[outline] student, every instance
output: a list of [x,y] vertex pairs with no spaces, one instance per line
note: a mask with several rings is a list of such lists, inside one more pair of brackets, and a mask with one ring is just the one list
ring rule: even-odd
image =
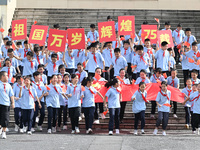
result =
[[[15,51],[17,56],[20,57],[21,57],[21,56],[22,42],[18,42],[16,43],[16,47]],[[23,74],[23,68],[22,63],[19,59],[18,61],[18,65],[20,66],[18,66],[21,74]],[[19,72],[18,71],[18,73],[19,73]]]
[[23,119],[23,123],[24,127],[23,130],[25,134],[27,130],[27,134],[31,135],[32,133],[31,129],[33,121],[35,105],[34,107],[35,98],[37,102],[38,100],[38,105],[40,109],[41,107],[41,105],[39,100],[37,96],[36,89],[32,86],[31,81],[31,77],[27,76],[25,76],[24,79],[24,84],[26,84],[22,87],[20,87],[19,98],[21,98],[21,106]]
[[8,38],[11,42],[12,38],[12,28],[9,28],[8,31],[8,35],[5,36],[5,38]]
[[75,68],[77,72],[77,66],[79,63],[83,63],[85,58],[85,49],[77,49],[73,50],[73,56],[75,60]]
[[[121,68],[123,69],[120,69],[120,76],[116,77],[120,80],[120,84],[130,84],[130,80],[126,77],[125,69]],[[126,103],[128,102],[124,101],[122,102],[120,102],[121,109],[120,110],[120,123],[123,123],[124,114],[126,106]]]
[[11,61],[11,65],[16,69],[19,74],[21,73],[19,68],[19,64],[17,59],[15,58],[14,57],[14,50],[11,48],[9,48],[8,51],[7,55],[9,55],[5,58],[10,58]]
[[[189,129],[190,121],[190,117],[191,113],[190,115],[191,106],[191,102],[186,102],[184,106],[185,112],[185,118],[186,122],[185,126],[188,130]],[[186,85],[188,85],[182,90],[182,94],[183,92],[185,96],[184,98],[186,100],[192,93],[192,82],[190,78],[189,77],[186,81]]]
[[43,64],[39,64],[38,67],[37,71],[40,72],[41,76],[41,77],[40,81],[43,82],[44,85],[47,85],[47,77],[44,73],[45,69],[44,70],[44,65]]
[[12,88],[8,82],[8,76],[6,72],[5,71],[1,71],[0,74],[0,82],[1,80],[0,85],[0,112],[1,116],[0,117],[1,117],[0,124],[2,129],[3,127],[2,132],[2,139],[6,139],[6,131],[9,121],[10,106],[10,102],[13,109],[15,108],[14,98],[14,94]]
[[185,31],[186,36],[184,37],[183,42],[185,43],[186,42],[190,43],[191,46],[193,42],[197,42],[196,37],[195,36],[191,34],[191,29],[190,28],[186,28]]
[[[120,83],[118,79],[115,78],[111,81],[106,83],[105,86],[105,87],[109,88],[111,85],[111,87],[107,92],[105,95],[104,100],[104,104],[105,108],[107,108],[109,109],[109,113],[110,117],[109,122],[109,135],[113,135],[114,120],[115,122],[115,128],[116,134],[119,134],[119,119],[120,109],[121,95],[121,91],[117,89],[120,85]],[[107,106],[106,101],[107,97],[108,99],[108,108]]]
[[71,132],[72,134],[79,133],[80,133],[79,126],[80,106],[81,108],[81,100],[84,96],[83,97],[83,93],[81,89],[81,85],[76,84],[78,83],[78,76],[74,74],[72,74],[71,77],[71,81],[72,83],[67,86],[66,96],[68,97],[68,102],[69,114],[71,121],[72,128],[72,132]]
[[137,135],[138,134],[137,129],[138,125],[138,121],[141,120],[141,133],[144,134],[145,134],[144,130],[145,124],[145,114],[146,106],[146,102],[149,102],[146,99],[147,95],[147,91],[145,91],[145,88],[146,86],[144,82],[140,82],[138,91],[136,91],[133,95],[131,99],[133,101],[132,110],[135,115],[134,126],[134,135]]
[[9,39],[5,37],[3,39],[3,45],[1,47],[1,54],[3,57],[5,52],[6,54],[7,49],[6,44],[8,40],[9,42]]
[[[61,87],[57,84],[58,80],[58,79],[57,75],[53,74],[51,78],[51,82],[48,86],[49,89],[47,89],[48,93],[47,91],[46,103],[48,111],[48,129],[47,133],[51,134],[52,132],[55,133],[56,131],[56,124],[57,120],[58,110],[60,108],[59,97],[61,93],[64,97],[65,95],[62,91]],[[52,123],[53,120],[53,125]]]
[[75,72],[75,66],[74,51],[70,48],[68,46],[68,49],[63,56],[65,58],[63,58],[66,69],[65,71],[71,74],[74,74]]
[[131,63],[132,73],[132,79],[136,80],[137,78],[137,70],[133,67],[137,56],[137,52],[138,54],[136,47],[137,49],[137,45],[134,46],[134,51],[133,49],[131,56],[132,54],[131,58],[132,57]]
[[14,83],[13,88],[14,95],[15,105],[14,111],[15,123],[15,129],[14,129],[17,133],[19,129],[20,134],[21,133],[23,133],[23,127],[22,116],[21,103],[21,99],[19,97],[20,87],[22,87],[22,82],[21,77],[20,75],[16,77],[16,83]]
[[[160,68],[156,68],[155,72],[156,73],[152,75],[150,79],[151,82],[154,83],[161,83],[162,81],[166,81],[162,74],[162,69]],[[155,119],[155,115],[154,117],[156,109],[157,104],[156,106],[156,101],[151,101],[151,105],[152,103],[151,108],[151,113],[150,117],[154,119]]]
[[177,63],[179,62],[180,54],[179,54],[177,46],[182,44],[183,40],[185,36],[185,34],[183,30],[182,31],[182,26],[180,23],[176,26],[178,27],[173,31],[172,36],[175,47],[174,45],[175,57],[175,59]]
[[2,50],[3,54],[2,55],[5,59],[8,55],[7,54],[9,48],[12,48],[12,42],[11,41],[7,41],[6,44],[6,46],[4,50]]
[[77,71],[75,72],[76,76],[77,74],[79,79],[78,84],[80,84],[85,77],[88,77],[88,73],[84,70],[83,65],[82,63],[78,63],[77,66]]
[[86,51],[85,56],[86,54],[86,59],[88,60],[87,64],[88,70],[88,76],[92,76],[92,78],[95,74],[95,70],[96,68],[101,66],[101,63],[103,63],[103,70],[105,70],[105,62],[103,57],[101,53],[99,52],[97,52],[97,46],[98,42],[94,42],[96,43],[92,43],[90,46],[91,48],[91,52]]
[[[35,46],[37,47],[34,47],[34,54],[35,52],[34,57],[36,59],[38,64],[44,64],[44,57],[45,59],[44,55],[44,51],[43,49],[41,53],[40,51],[40,47],[39,46]],[[44,46],[43,47],[44,49]]]
[[15,76],[16,75],[16,71],[14,67],[12,66],[11,65],[11,59],[10,58],[6,58],[5,63],[6,66],[1,69],[1,71],[6,71],[8,76],[8,84],[9,82],[12,86],[13,83],[11,81],[14,75]]
[[65,70],[65,67],[62,63],[60,66],[59,64],[58,70],[58,74],[61,75],[62,81],[63,83],[64,77],[65,72],[66,74]]
[[191,75],[192,85],[195,84],[199,84],[200,83],[200,79],[196,78],[198,77],[198,70],[194,69],[191,71]]
[[35,101],[35,108],[33,120],[32,127],[31,131],[34,132],[35,132],[34,126],[35,127],[36,118],[38,115],[39,110],[40,112],[40,116],[37,128],[40,131],[42,131],[42,125],[44,120],[45,114],[45,106],[44,97],[47,96],[46,92],[46,88],[43,83],[42,81],[41,83],[41,76],[40,72],[37,71],[33,73],[34,82],[33,80],[32,84],[33,82],[33,87],[35,88],[37,95],[41,105],[41,108],[39,108],[39,105],[37,101]]
[[86,87],[85,88],[84,92],[83,90],[83,94],[84,98],[83,96],[82,106],[85,118],[86,132],[87,134],[91,134],[93,132],[92,129],[94,115],[95,109],[95,105],[94,94],[98,93],[97,94],[102,98],[103,101],[103,96],[93,87],[92,86],[93,79],[90,77],[86,77],[88,78],[84,78],[82,82],[82,86]]
[[147,73],[143,68],[140,72],[140,75],[137,79],[135,83],[135,84],[139,84],[141,82],[150,83],[151,81],[146,77]]
[[137,72],[137,77],[139,77],[140,73],[141,70],[145,70],[148,75],[150,73],[149,66],[151,66],[150,58],[149,58],[148,54],[144,52],[143,47],[142,45],[138,45],[136,48],[137,52],[137,54],[135,58],[134,64],[133,65],[137,67],[132,68],[132,70],[133,72],[136,68]]
[[163,135],[166,136],[166,130],[165,132],[168,123],[170,108],[169,106],[165,106],[170,104],[171,93],[168,89],[167,91],[167,82],[165,81],[164,80],[161,84],[161,90],[158,94],[156,100],[156,102],[158,106],[158,118],[156,124],[156,128],[154,130],[153,134],[156,135],[157,135],[158,129],[159,125],[160,127],[161,121],[162,123]]
[[124,70],[127,71],[127,67],[128,67],[126,59],[121,55],[121,50],[119,48],[115,48],[114,51],[115,57],[112,58],[112,63],[107,71],[108,72],[110,72],[111,69],[114,68],[114,74],[115,78],[117,76],[119,76],[119,70],[122,68],[126,69]]
[[184,49],[179,52],[181,52],[180,59],[179,59],[181,63],[183,72],[184,81],[185,87],[186,85],[186,79],[189,78],[189,67],[188,56],[187,58],[184,54],[183,56],[183,51],[187,52],[191,49],[190,46],[188,47],[181,48]]
[[176,69],[176,62],[173,56],[172,57],[173,50],[172,52],[172,48],[168,48],[167,50],[168,50],[170,57],[169,55],[170,67],[170,74],[171,76],[171,71],[172,69]]
[[90,30],[87,34],[88,44],[88,46],[92,45],[90,44],[93,43],[99,40],[99,33],[95,30],[95,26],[96,25],[92,24],[90,26]]
[[[170,75],[167,79],[167,84],[178,89],[179,89],[179,82],[180,84],[179,79],[177,76],[177,70],[173,69],[171,71],[171,77]],[[177,110],[177,102],[173,101],[173,110],[174,108],[173,116],[174,118],[178,118],[176,114]]]
[[172,30],[170,29],[171,27],[170,21],[166,21],[168,22],[165,22],[165,28],[161,30],[170,30],[172,34]]

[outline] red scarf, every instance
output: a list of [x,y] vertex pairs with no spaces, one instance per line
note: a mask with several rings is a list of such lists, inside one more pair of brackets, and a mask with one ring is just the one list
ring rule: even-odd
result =
[[40,60],[38,55],[37,57],[37,60],[40,65]]
[[89,89],[92,94],[95,94],[91,89],[90,87]]
[[163,57],[165,57],[165,51],[163,51]]
[[187,93],[188,91],[188,96],[190,96],[190,94],[192,91],[193,90],[189,90],[186,86]]
[[125,52],[124,50],[124,54],[126,57],[126,51],[128,50],[124,48]]
[[144,54],[140,56],[140,62],[142,60],[146,65],[147,63],[144,59],[143,57],[145,53],[142,53]]
[[97,64],[97,62],[96,58],[95,53],[91,53],[93,54],[93,58],[96,64]]
[[111,48],[110,53],[111,59],[112,57],[112,50]]
[[29,61],[31,64],[31,68],[33,69],[34,68],[33,61]]
[[57,53],[57,60],[59,60],[59,55]]
[[41,90],[42,90],[40,86],[40,84],[36,84],[41,92]]
[[188,37],[187,40],[188,44],[189,42],[189,38],[191,37]]
[[80,80],[81,73],[80,75],[80,73],[76,73],[76,74]]
[[56,69],[56,63],[53,63],[53,70],[55,73]]
[[117,39],[115,46],[116,49],[118,45],[118,41]]
[[24,59],[26,57],[26,53],[29,51],[25,49],[24,50]]
[[76,87],[75,85],[73,92],[74,96],[75,94],[77,85]]
[[175,30],[178,34],[178,37],[180,37],[180,31],[178,31],[177,29]]
[[55,85],[54,87],[55,91],[59,94],[58,90],[57,89]]
[[194,85],[196,81],[197,80],[193,80],[192,83]]
[[8,69],[8,79],[10,76],[10,66]]
[[[29,91],[29,96],[31,96],[34,100],[34,97],[31,92],[31,89],[30,91],[31,87],[30,86],[30,89],[29,90],[27,87],[28,93]],[[24,89],[27,89],[25,87],[24,85]]]
[[82,50],[78,50],[77,57],[79,57],[79,55]]
[[162,96],[166,96],[169,101],[169,96],[168,98],[167,94],[163,94],[161,90],[160,92]]
[[140,92],[139,88],[138,91],[142,96],[143,100],[146,102],[148,102],[142,92]]
[[172,81],[170,85],[172,85],[174,88],[175,81],[174,83],[174,79],[172,79]]
[[196,100],[197,101],[199,99],[200,95],[200,93],[198,96],[191,100],[191,101],[195,101]]
[[115,64],[117,64],[117,60],[118,58],[115,59]]
[[4,90],[6,94],[6,84],[2,84],[4,85]]
[[94,32],[92,32],[94,41],[95,41],[95,37]]

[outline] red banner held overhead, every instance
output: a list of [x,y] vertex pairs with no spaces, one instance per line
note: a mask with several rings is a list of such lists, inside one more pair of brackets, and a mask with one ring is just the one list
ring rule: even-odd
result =
[[118,16],[118,35],[135,35],[135,16]]
[[67,30],[68,42],[70,48],[73,49],[85,49],[85,33],[84,28],[78,28],[76,29],[69,29]]
[[41,45],[44,45],[45,43],[48,30],[48,26],[36,25],[32,25],[30,34],[29,39],[29,43],[37,44]]
[[152,44],[157,44],[157,25],[141,25],[141,29],[142,33],[141,31],[141,37],[144,44],[145,39],[148,39],[146,38],[150,39],[150,40]]
[[67,34],[66,30],[60,30],[54,29],[50,29],[49,32],[48,44],[47,46],[48,50],[63,52],[65,51],[66,41],[66,34]]
[[98,25],[99,37],[99,41],[102,42],[115,41],[116,39],[115,29],[115,25],[114,21],[109,21],[107,22],[99,22]]
[[168,47],[174,47],[172,36],[171,31],[169,30],[159,30],[161,31],[157,31],[157,38],[159,43],[159,47],[161,47],[161,43],[164,41],[168,42]]
[[26,38],[27,34],[27,19],[23,19],[19,20],[13,20],[12,23],[12,40],[21,40]]

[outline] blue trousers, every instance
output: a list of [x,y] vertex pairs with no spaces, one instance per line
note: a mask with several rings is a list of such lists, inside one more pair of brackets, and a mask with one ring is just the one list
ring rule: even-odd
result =
[[135,114],[135,118],[134,129],[137,130],[139,120],[141,120],[141,129],[144,129],[145,123],[145,111],[144,110],[140,112]]
[[22,112],[21,108],[17,107],[18,108],[14,108],[14,112],[15,124],[18,125],[22,130],[23,126],[22,117]]
[[115,129],[119,129],[119,120],[120,112],[120,108],[109,108],[109,113],[110,117],[109,122],[109,131],[113,131],[114,125],[114,120],[115,122]]
[[[56,127],[57,118],[58,112],[58,108],[49,107],[47,108],[48,110],[48,129],[51,129],[52,127]],[[53,124],[52,122],[53,119]]]
[[44,102],[40,102],[42,107],[40,110],[39,105],[37,101],[35,103],[35,110],[34,114],[32,127],[34,128],[35,124],[36,117],[38,116],[38,112],[40,111],[40,116],[38,124],[38,126],[41,126],[43,123],[45,115],[45,103]]
[[95,107],[86,107],[84,108],[83,106],[84,117],[85,115],[85,121],[86,129],[87,131],[90,127],[92,129],[94,115],[95,109]]
[[22,109],[23,122],[24,126],[26,126],[27,127],[28,125],[28,128],[27,131],[31,131],[32,124],[33,120],[34,113],[34,109]]

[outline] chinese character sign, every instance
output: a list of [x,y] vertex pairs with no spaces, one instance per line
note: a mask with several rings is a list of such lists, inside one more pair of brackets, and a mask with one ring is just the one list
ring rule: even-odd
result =
[[157,25],[141,25],[141,29],[142,33],[141,31],[141,37],[144,44],[144,40],[148,38],[148,40],[149,38],[152,44],[157,44]]
[[161,43],[164,41],[168,42],[168,47],[174,47],[172,36],[171,31],[169,30],[159,30],[161,31],[157,31],[157,37],[159,42],[159,46],[161,47]]
[[48,26],[36,25],[32,25],[29,38],[29,43],[39,44],[40,45],[44,45],[45,43],[46,38],[48,29]]
[[99,38],[100,42],[116,41],[114,40],[116,40],[115,27],[114,28],[115,24],[114,21],[110,21],[106,22],[102,22],[98,23]]
[[135,16],[118,16],[118,34],[121,35],[135,35]]
[[69,29],[67,30],[68,38],[68,43],[70,48],[73,49],[85,49],[85,41],[86,43],[85,38],[85,33],[84,28],[79,28],[77,29]]
[[25,39],[27,35],[27,19],[23,19],[21,20],[13,20],[12,23],[12,39],[14,40],[18,40]]
[[67,32],[68,31],[64,30],[50,29],[49,31],[48,46],[47,45],[48,50],[50,50],[64,52],[65,50],[66,42],[66,38]]

